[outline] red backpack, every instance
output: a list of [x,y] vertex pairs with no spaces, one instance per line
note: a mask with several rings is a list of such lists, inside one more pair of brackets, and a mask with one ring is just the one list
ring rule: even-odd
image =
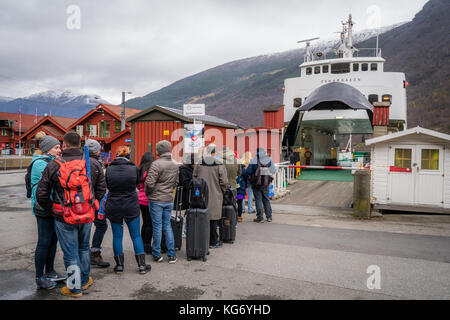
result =
[[67,162],[60,158],[54,159],[60,166],[58,178],[61,185],[64,191],[64,199],[57,199],[58,203],[53,203],[53,209],[54,213],[63,217],[65,222],[72,225],[92,223],[95,218],[95,211],[99,209],[99,204],[93,195],[91,186],[91,182],[86,172],[86,162],[84,158],[80,160],[74,160]]

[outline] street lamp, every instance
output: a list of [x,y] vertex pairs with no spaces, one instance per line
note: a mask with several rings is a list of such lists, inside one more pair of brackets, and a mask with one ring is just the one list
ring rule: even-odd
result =
[[125,129],[125,95],[128,94],[132,94],[132,92],[122,92],[122,103],[121,120],[121,131],[124,131]]

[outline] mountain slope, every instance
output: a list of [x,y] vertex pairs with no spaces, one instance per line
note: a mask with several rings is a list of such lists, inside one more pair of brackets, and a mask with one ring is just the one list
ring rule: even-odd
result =
[[[238,60],[207,70],[179,81],[143,97],[129,100],[126,104],[131,107],[144,108],[157,104],[179,108],[185,103],[206,103],[208,113],[245,126],[261,125],[263,121],[262,109],[271,104],[282,104],[283,98],[282,90],[284,79],[298,76],[299,72],[298,66],[303,60],[304,48],[280,53]],[[381,31],[380,42],[383,57],[387,60],[384,71],[405,72],[410,85],[408,92],[408,122],[409,127],[419,124],[426,127],[450,133],[450,119],[447,113],[449,102],[449,39],[448,34],[450,13],[448,0],[430,0],[411,22],[391,27]],[[374,31],[366,30],[356,34],[355,45],[361,48],[375,47]],[[330,41],[316,45],[316,50],[322,50],[338,43]]]
[[17,113],[21,109],[22,113],[27,114],[34,114],[37,108],[38,115],[51,114],[57,116],[73,117],[76,118],[80,117],[92,109],[92,108],[100,103],[108,103],[102,99],[96,99],[97,95],[81,95],[68,90],[62,91],[55,91],[51,90],[45,92],[34,94],[24,98],[12,99],[9,101],[0,102],[0,112],[8,112]]

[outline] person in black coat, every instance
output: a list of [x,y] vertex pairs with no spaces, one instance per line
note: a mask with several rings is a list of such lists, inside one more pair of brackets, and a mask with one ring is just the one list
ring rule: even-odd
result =
[[135,253],[135,257],[141,274],[144,274],[151,269],[151,265],[146,265],[145,260],[145,256],[143,243],[140,232],[140,209],[138,197],[136,190],[137,186],[140,182],[139,170],[126,156],[130,153],[128,147],[120,147],[118,151],[116,159],[109,165],[106,171],[106,181],[109,192],[107,196],[106,205],[105,209],[107,218],[110,220],[113,233],[113,245],[114,257],[116,264],[114,270],[117,274],[123,272],[124,264],[124,257],[122,244],[123,238],[123,221],[125,220],[132,240]]

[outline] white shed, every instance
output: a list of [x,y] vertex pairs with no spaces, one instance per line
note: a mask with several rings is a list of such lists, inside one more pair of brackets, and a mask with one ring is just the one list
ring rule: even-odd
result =
[[366,145],[372,146],[371,159],[371,201],[375,209],[386,209],[406,211],[445,213],[450,213],[450,135],[418,127],[399,132],[366,140]]

